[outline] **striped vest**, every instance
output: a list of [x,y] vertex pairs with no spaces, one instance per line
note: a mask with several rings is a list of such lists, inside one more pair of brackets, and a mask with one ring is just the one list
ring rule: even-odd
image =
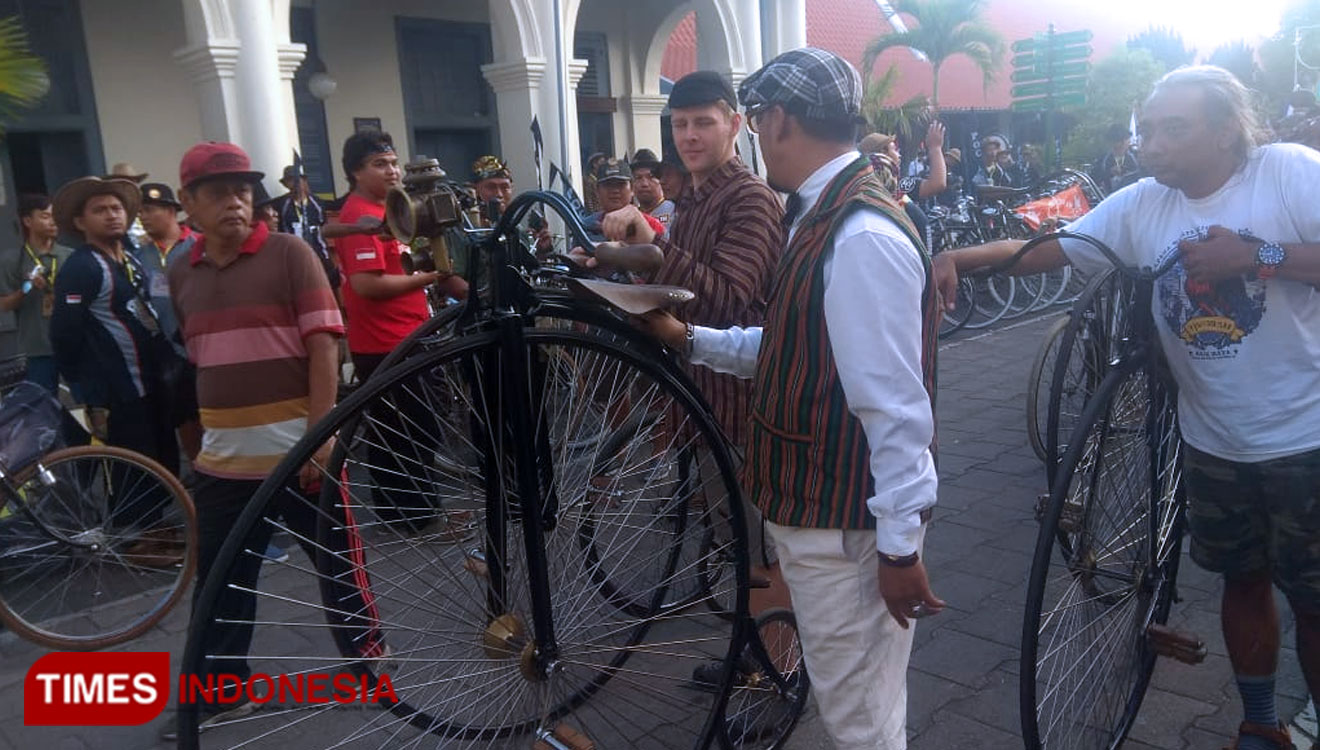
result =
[[882,186],[868,161],[862,157],[848,166],[830,182],[813,209],[804,216],[777,268],[757,362],[743,485],[768,520],[783,526],[843,529],[874,529],[876,523],[865,502],[875,493],[867,443],[861,422],[849,412],[830,346],[825,320],[823,264],[837,229],[854,210],[873,210],[896,224],[915,246],[927,274],[922,304],[922,373],[933,410],[935,397],[935,361],[939,313],[928,254],[913,225]]

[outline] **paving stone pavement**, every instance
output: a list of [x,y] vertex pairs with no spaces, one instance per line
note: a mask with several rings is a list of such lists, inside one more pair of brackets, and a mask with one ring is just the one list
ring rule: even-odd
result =
[[[1017,709],[1018,661],[1023,602],[1036,532],[1032,505],[1044,486],[1043,472],[1026,439],[1024,409],[1026,379],[1040,337],[1053,317],[1009,325],[988,333],[965,336],[943,345],[940,355],[940,499],[925,551],[934,591],[949,602],[949,610],[919,624],[909,677],[909,733],[911,750],[1015,750],[1021,747]],[[1170,624],[1199,633],[1211,652],[1204,664],[1192,667],[1162,660],[1126,748],[1134,750],[1219,750],[1231,736],[1240,718],[1232,677],[1218,629],[1218,580],[1184,559],[1180,577],[1181,602],[1174,605]],[[156,739],[165,719],[142,728],[35,728],[22,725],[22,681],[27,669],[44,651],[4,633],[0,635],[0,748],[56,750],[164,748]],[[1297,665],[1289,622],[1281,664],[1279,687],[1281,715],[1290,716],[1302,707],[1306,691]],[[179,663],[187,617],[181,608],[155,630],[122,650],[169,651]],[[786,747],[790,750],[828,750],[831,746],[812,709]]]

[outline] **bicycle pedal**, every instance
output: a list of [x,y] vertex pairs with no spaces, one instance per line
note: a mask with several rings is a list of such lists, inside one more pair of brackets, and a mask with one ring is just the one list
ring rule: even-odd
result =
[[1195,634],[1183,632],[1160,624],[1151,624],[1147,629],[1147,642],[1158,655],[1174,659],[1185,664],[1193,665],[1202,663],[1207,655],[1207,649],[1203,641]]
[[533,750],[595,750],[595,743],[583,733],[569,726],[560,724],[551,732],[538,731],[538,738],[533,745]]

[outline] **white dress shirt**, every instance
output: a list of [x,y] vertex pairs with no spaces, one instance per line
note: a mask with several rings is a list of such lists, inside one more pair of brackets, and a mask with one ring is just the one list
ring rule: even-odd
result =
[[[934,418],[922,375],[922,301],[925,282],[924,267],[913,245],[896,225],[872,211],[855,211],[840,225],[824,263],[824,311],[831,350],[850,412],[860,420],[867,438],[876,493],[866,504],[877,520],[877,549],[885,554],[904,555],[917,551],[921,530],[920,512],[936,503],[937,475],[929,448],[934,436]],[[694,331],[691,361],[738,377],[752,378],[762,336],[761,327],[718,329],[697,326]],[[817,202],[827,185],[860,155],[853,150],[821,166],[797,190],[804,207],[789,232],[790,244],[800,221]]]

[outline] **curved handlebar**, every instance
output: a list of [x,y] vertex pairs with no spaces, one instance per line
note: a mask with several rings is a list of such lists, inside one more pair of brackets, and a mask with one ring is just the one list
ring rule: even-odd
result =
[[579,215],[563,196],[549,191],[527,191],[514,198],[494,229],[494,236],[504,235],[513,231],[535,205],[544,204],[557,213],[564,222],[568,236],[578,246],[590,253],[595,253],[596,243],[590,239]]
[[1041,235],[1028,241],[1007,260],[983,271],[988,274],[1003,272],[1015,266],[1023,256],[1040,245],[1051,241],[1074,240],[1086,243],[1099,250],[1120,273],[1134,280],[1153,280],[1168,272],[1180,258],[1180,253],[1175,253],[1158,268],[1136,267],[1128,265],[1110,248],[1098,239],[1086,234],[1064,230]]

